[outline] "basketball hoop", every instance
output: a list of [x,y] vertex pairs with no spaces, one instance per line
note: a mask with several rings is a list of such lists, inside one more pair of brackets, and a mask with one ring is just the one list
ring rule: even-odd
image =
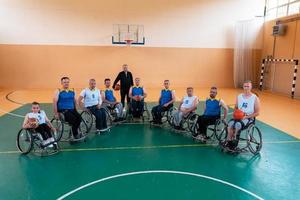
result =
[[133,43],[133,39],[127,38],[129,39],[126,39],[124,40],[127,46],[129,46]]

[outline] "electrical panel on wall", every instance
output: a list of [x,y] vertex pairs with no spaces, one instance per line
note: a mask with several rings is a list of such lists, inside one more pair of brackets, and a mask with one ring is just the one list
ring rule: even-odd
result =
[[278,25],[273,26],[273,31],[272,35],[275,36],[284,36],[286,33],[287,29],[287,25],[282,24],[278,24]]

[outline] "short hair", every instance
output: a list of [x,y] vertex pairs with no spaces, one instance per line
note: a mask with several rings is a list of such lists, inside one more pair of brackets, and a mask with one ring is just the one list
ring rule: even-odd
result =
[[104,83],[106,83],[106,81],[111,81],[109,78],[105,78]]
[[138,77],[136,77],[135,80],[139,79],[140,81],[140,78]]
[[68,77],[63,77],[62,76],[61,81],[66,80],[70,80],[70,78]]
[[217,90],[217,87],[216,86],[212,86],[211,89],[212,90]]
[[163,81],[165,82],[171,82],[167,79],[165,80]]
[[124,64],[122,65],[123,67],[128,66],[128,64]]
[[252,85],[252,81],[250,80],[245,80],[244,83],[251,83]]
[[193,87],[187,87],[187,90],[191,90],[189,89],[193,90]]
[[35,101],[31,103],[33,104],[31,105],[41,105],[37,102]]
[[88,81],[97,81],[93,78],[92,78]]

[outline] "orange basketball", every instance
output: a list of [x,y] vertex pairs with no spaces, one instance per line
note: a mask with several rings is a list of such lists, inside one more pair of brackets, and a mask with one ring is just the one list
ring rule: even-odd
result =
[[137,101],[141,101],[142,97],[141,99],[141,96],[138,96],[136,97]]
[[244,112],[238,109],[235,109],[233,114],[233,118],[236,120],[242,120],[244,118],[245,114]]
[[39,124],[38,120],[35,118],[30,118],[29,117],[28,122],[31,128],[37,128]]
[[118,84],[116,84],[114,88],[114,90],[118,91],[119,89],[120,91],[120,85]]

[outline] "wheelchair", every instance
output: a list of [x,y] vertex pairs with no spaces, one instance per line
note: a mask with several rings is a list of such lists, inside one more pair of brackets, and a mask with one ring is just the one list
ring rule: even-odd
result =
[[[227,124],[226,121],[221,119],[221,117],[215,121],[215,123],[210,124],[207,126],[207,130],[206,135],[207,136],[206,140],[217,141],[219,142],[224,140],[225,134],[223,134],[224,130],[227,128]],[[194,125],[192,125],[191,132],[194,134],[200,134],[198,133],[199,127],[199,125],[196,120]],[[197,119],[201,116],[197,115]]]
[[[92,113],[92,112],[88,110],[85,110],[80,113],[82,120],[86,123],[87,127],[87,132],[90,132],[93,127],[93,123],[94,125],[96,122],[96,118]],[[113,115],[112,117],[111,112],[108,108],[104,108],[103,106],[104,111],[105,110],[107,125],[109,131],[112,126],[113,120]]]
[[[118,114],[116,110],[115,111],[116,107],[115,106],[107,105],[108,106],[103,106],[103,107],[109,115],[110,117],[111,123],[114,124],[116,119],[118,119]],[[123,112],[121,118],[126,118],[126,113]],[[118,124],[122,122],[120,121],[119,121],[115,123],[117,123]]]
[[[145,121],[150,121],[150,113],[148,109],[147,103],[145,101],[144,103],[143,112],[141,117],[144,124]],[[128,107],[126,115],[125,119],[126,118],[128,122],[133,122],[134,120],[134,118],[132,114],[132,110],[131,103],[132,105],[131,101],[132,102],[131,100],[130,103],[129,102]]]
[[[191,132],[194,130],[195,124],[196,124],[198,119],[198,115],[194,112],[196,111],[193,111],[188,114],[188,115],[183,117],[181,121],[179,126],[182,128],[182,131],[186,131]],[[175,116],[174,117],[175,112],[174,111],[173,113],[169,120],[168,119],[169,125],[173,128],[175,128],[175,122],[174,124]]]
[[83,140],[86,141],[86,138],[89,131],[89,127],[91,127],[92,120],[86,121],[84,120],[88,120],[86,118],[82,119],[80,125],[78,129],[78,133],[80,134],[80,138],[76,139],[73,135],[71,125],[67,122],[65,121],[64,116],[62,113],[59,113],[59,118],[57,119],[54,117],[51,121],[51,122],[56,129],[57,131],[56,141],[67,142],[78,142]]
[[160,125],[158,124],[154,124],[153,121],[150,121],[150,125],[160,126],[167,123],[170,124],[171,122],[172,117],[177,110],[177,108],[173,106],[168,109],[169,110],[164,111],[161,113],[162,119],[161,118],[162,124]]
[[[219,145],[220,145],[222,151],[236,154],[249,151],[253,154],[255,155],[259,154],[260,151],[262,147],[263,142],[262,141],[262,135],[260,129],[256,126],[255,119],[249,121],[245,126],[242,122],[242,129],[237,133],[236,134],[235,138],[233,141],[236,145],[236,147],[232,149],[229,149],[226,144],[227,143],[228,129],[228,123],[225,128],[221,133],[220,136],[220,141]],[[241,122],[242,121],[230,120],[231,121],[237,122]]]
[[16,145],[21,154],[27,154],[31,152],[32,152],[37,155],[42,156],[47,156],[55,154],[59,152],[59,148],[57,143],[56,140],[56,134],[52,133],[55,140],[54,142],[51,142],[45,145],[43,145],[43,139],[40,133],[37,132],[33,129],[26,129],[22,128],[18,133],[16,143]]

